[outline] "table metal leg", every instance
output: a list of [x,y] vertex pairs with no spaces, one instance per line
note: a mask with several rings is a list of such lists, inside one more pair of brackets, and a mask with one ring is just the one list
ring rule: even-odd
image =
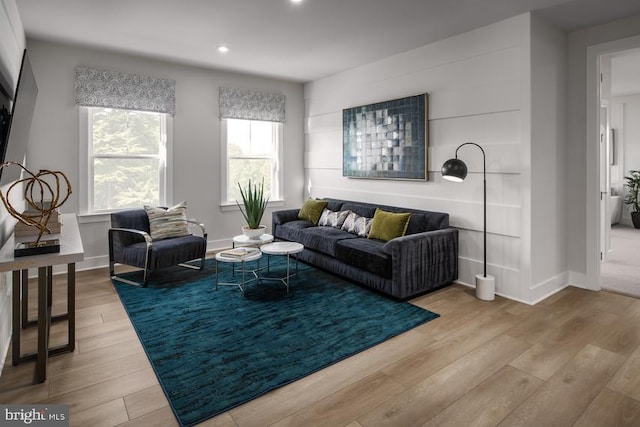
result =
[[13,271],[12,274],[12,363],[14,366],[18,364],[20,360],[21,326],[21,318],[20,314],[21,310],[21,281],[20,283],[21,276],[20,271]]
[[240,287],[241,290],[243,295],[244,295],[245,279],[245,262],[243,259],[241,263],[242,275],[242,284]]
[[26,328],[29,322],[28,319],[28,294],[29,296],[28,288],[29,284],[28,273],[29,269],[21,270],[21,281],[22,295],[21,297],[22,301],[22,305],[21,322],[22,328]]
[[[36,361],[35,382],[40,383],[46,381],[47,362],[48,356],[75,350],[75,262],[67,265],[67,313],[52,317],[53,278],[53,266],[38,267],[38,296],[37,300],[38,312],[36,319],[29,320],[26,315],[28,311],[28,291],[21,295],[21,290],[25,290],[28,285],[28,270],[17,270],[12,272],[12,290],[13,294],[12,309],[12,365],[35,360]],[[50,348],[49,344],[51,323],[60,320],[68,320],[68,340],[66,344]],[[21,355],[21,327],[33,326],[37,324],[37,352]]]
[[50,316],[48,304],[49,299],[48,292],[48,276],[47,278],[48,267],[38,267],[38,338],[36,366],[36,382],[41,383],[46,380],[46,374],[48,350],[48,340],[49,320]]
[[75,281],[75,273],[76,267],[74,262],[67,265],[67,303],[68,325],[68,341],[69,351],[73,352],[75,349]]
[[[248,269],[247,264],[248,262],[252,262],[256,260],[249,260],[251,261],[242,260],[234,262],[229,262],[226,264],[233,264],[230,267],[234,272],[235,268],[235,264],[240,264],[241,272],[241,281],[237,282],[230,283],[224,282],[219,282],[219,270],[218,261],[216,258],[216,289],[217,291],[219,286],[234,286],[239,288],[243,296],[244,296],[245,289],[247,284],[256,280],[260,281],[262,279],[258,276],[257,272],[260,268],[260,259],[257,259],[257,265],[257,270]],[[247,273],[251,273],[254,277],[248,280],[246,279]]]
[[291,254],[287,253],[287,266],[286,283],[286,288],[287,294],[289,293],[289,289],[290,271],[290,255]]

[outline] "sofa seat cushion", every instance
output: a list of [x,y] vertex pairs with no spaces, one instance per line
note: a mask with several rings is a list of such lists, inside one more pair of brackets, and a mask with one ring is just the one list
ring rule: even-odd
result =
[[335,247],[337,242],[346,239],[353,239],[358,237],[341,229],[326,227],[316,226],[318,227],[311,227],[300,231],[298,240],[296,241],[302,244],[307,248],[327,255],[335,257],[336,255]]
[[293,220],[277,226],[275,229],[275,238],[289,241],[298,242],[299,240],[300,231],[310,227],[315,227],[311,222],[304,220]]
[[392,269],[391,256],[383,250],[384,242],[379,240],[363,238],[356,238],[354,239],[342,240],[336,243],[335,257],[339,260],[353,266],[370,272],[377,275],[388,279],[392,278]]
[[[189,235],[180,237],[164,239],[153,242],[153,247],[148,267],[152,271],[167,266],[175,265],[202,257],[206,251],[206,243],[205,239],[199,236]],[[145,242],[133,244],[125,247],[119,257],[124,264],[136,266],[143,269],[147,251]]]

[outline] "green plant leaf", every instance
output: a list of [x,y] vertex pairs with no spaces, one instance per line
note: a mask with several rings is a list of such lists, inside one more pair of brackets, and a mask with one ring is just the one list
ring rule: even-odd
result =
[[631,206],[634,212],[640,212],[640,171],[636,170],[631,170],[628,175],[624,177],[625,181],[626,181],[625,185],[627,188],[627,193],[623,200],[624,203]]
[[254,229],[258,228],[261,224],[262,218],[267,206],[269,198],[264,196],[264,177],[259,187],[257,184],[253,185],[250,179],[246,187],[244,189],[239,182],[238,185],[242,200],[242,206],[236,199],[236,202],[249,228]]

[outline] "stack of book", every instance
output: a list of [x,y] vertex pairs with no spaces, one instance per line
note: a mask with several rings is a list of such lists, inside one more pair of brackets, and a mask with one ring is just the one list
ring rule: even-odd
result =
[[256,248],[244,247],[239,247],[237,248],[220,251],[219,254],[224,257],[242,259],[246,258],[260,251]]
[[[15,227],[15,237],[36,236],[40,233],[40,228],[28,225],[18,221]],[[56,208],[51,214],[47,221],[46,226],[52,234],[60,233],[62,224],[61,221],[61,217],[58,210]],[[22,214],[29,217],[36,222],[40,222],[42,215],[41,211],[33,209],[28,209]],[[43,236],[47,234],[46,230]]]

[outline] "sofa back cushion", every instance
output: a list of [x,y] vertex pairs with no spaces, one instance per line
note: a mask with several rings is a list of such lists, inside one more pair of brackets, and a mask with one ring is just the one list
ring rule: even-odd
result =
[[329,204],[326,206],[341,206],[337,209],[331,210],[350,210],[362,216],[373,218],[376,208],[391,212],[398,212],[402,213],[407,212],[412,214],[405,234],[408,235],[422,232],[448,228],[449,226],[449,213],[436,212],[407,208],[367,203],[363,202],[349,201],[337,199],[324,198]]
[[345,210],[347,209],[342,209],[342,207],[344,203],[344,201],[332,199],[322,199],[328,202],[326,208],[332,211],[336,212]]

